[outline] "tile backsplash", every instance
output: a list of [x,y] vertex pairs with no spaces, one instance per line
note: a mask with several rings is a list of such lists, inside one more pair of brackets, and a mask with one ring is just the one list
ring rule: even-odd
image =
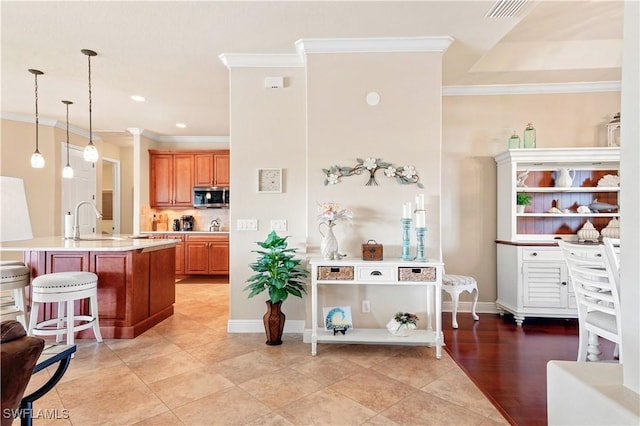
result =
[[163,209],[154,209],[147,205],[141,206],[141,232],[146,232],[153,231],[153,223],[155,214],[156,226],[156,231],[172,231],[173,219],[179,219],[184,215],[190,215],[194,217],[194,231],[208,231],[212,220],[219,219],[222,225],[221,231],[229,231],[229,209],[183,209],[179,210]]

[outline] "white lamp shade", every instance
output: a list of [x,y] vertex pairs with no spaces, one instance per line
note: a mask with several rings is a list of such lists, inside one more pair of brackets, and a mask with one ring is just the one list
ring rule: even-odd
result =
[[62,174],[63,178],[73,178],[74,174],[74,172],[71,166],[68,165],[64,167],[63,170]]
[[88,144],[84,149],[83,156],[85,161],[91,162],[94,163],[98,161],[99,155],[97,148],[92,144]]
[[34,168],[44,168],[45,164],[45,160],[43,156],[38,152],[34,152],[31,157],[31,166]]
[[14,177],[0,176],[0,241],[4,242],[13,241],[28,240],[33,238],[33,236],[23,179]]

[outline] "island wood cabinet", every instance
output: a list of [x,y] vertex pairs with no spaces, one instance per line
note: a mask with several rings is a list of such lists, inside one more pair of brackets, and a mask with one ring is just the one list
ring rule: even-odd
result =
[[[316,355],[318,342],[328,343],[381,344],[435,346],[436,358],[440,359],[444,338],[442,330],[441,307],[441,296],[443,265],[440,261],[408,262],[399,260],[369,261],[311,259],[311,332],[305,331],[305,341],[310,339],[312,356]],[[324,318],[317,317],[322,311],[318,304],[318,288],[322,287],[325,291],[339,291],[342,286],[392,286],[399,292],[407,292],[407,297],[411,297],[411,289],[425,292],[427,301],[427,318],[421,321],[419,329],[413,330],[409,336],[394,336],[385,328],[360,328],[355,325],[343,335],[324,330]]]
[[[507,151],[496,156],[497,170],[497,296],[496,305],[499,311],[512,313],[517,324],[521,326],[526,317],[573,318],[577,316],[575,297],[562,254],[557,244],[556,239],[577,240],[577,232],[589,220],[600,232],[612,219],[620,217],[618,206],[619,187],[608,175],[615,177],[619,174],[619,148],[557,148],[553,149],[517,149]],[[606,203],[616,207],[609,210],[578,212],[578,207],[589,205],[596,201]],[[532,196],[532,201],[522,213],[516,211],[516,198],[521,192]],[[560,173],[569,169],[573,177],[571,185],[563,186],[558,185]]]
[[195,169],[194,186],[229,186],[230,182],[230,158],[228,150],[196,154],[194,155]]
[[184,154],[160,152],[149,150],[150,167],[150,178],[149,199],[151,207],[193,207],[194,157],[192,154]]
[[184,265],[185,267],[185,259],[184,234],[175,233],[173,234],[144,234],[149,236],[149,238],[154,239],[172,239],[179,240],[175,247],[175,275],[185,275]]
[[[147,250],[109,251],[24,251],[24,259],[31,271],[33,279],[39,275],[58,272],[79,271],[89,271],[98,275],[98,307],[101,333],[104,338],[134,338],[173,314],[173,305],[175,301],[175,282],[174,247],[166,247],[161,249]],[[41,311],[41,319],[54,317],[57,313],[57,304],[49,303]],[[88,312],[88,300],[76,301],[76,312]],[[79,338],[94,338],[91,329],[78,333]]]
[[185,239],[185,274],[190,275],[229,275],[229,240],[228,235],[186,234]]

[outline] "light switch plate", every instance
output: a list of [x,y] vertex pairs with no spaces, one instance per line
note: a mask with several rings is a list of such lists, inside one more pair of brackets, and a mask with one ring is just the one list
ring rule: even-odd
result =
[[258,220],[256,219],[238,219],[237,222],[237,230],[240,231],[257,231],[258,229]]
[[281,232],[286,232],[287,230],[287,220],[281,219],[283,220],[271,220],[270,224],[271,228],[272,231]]

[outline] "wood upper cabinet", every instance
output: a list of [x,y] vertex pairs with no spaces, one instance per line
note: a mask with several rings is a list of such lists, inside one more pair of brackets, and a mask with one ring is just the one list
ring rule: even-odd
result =
[[204,154],[194,154],[195,169],[194,184],[196,186],[211,186],[214,181],[214,157],[213,153],[208,153]]
[[230,186],[230,157],[228,153],[226,154],[216,154],[214,157],[214,186]]
[[149,195],[151,207],[190,207],[193,205],[192,196],[192,192],[194,184],[194,154],[186,154],[157,153],[150,150],[150,191]]
[[223,151],[218,151],[206,152],[194,154],[195,169],[194,176],[194,186],[229,186],[230,180],[229,153],[227,149]]

